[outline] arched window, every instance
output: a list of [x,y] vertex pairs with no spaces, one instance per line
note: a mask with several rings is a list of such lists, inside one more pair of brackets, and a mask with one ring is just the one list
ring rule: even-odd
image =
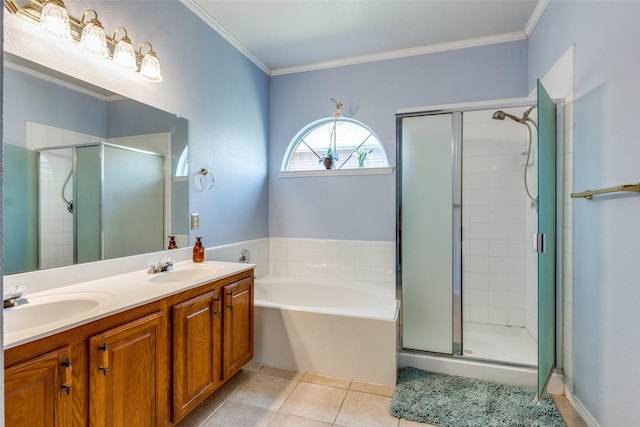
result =
[[368,126],[354,119],[343,117],[328,117],[311,123],[298,132],[291,142],[283,160],[281,171],[308,171],[328,169],[338,169],[381,168],[390,166],[384,149],[378,137]]

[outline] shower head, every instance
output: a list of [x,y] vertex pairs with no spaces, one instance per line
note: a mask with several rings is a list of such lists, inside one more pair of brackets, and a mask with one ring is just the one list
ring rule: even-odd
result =
[[535,123],[529,116],[530,112],[536,107],[535,105],[530,107],[530,108],[523,112],[522,116],[520,118],[513,115],[505,112],[501,110],[498,110],[493,113],[492,118],[496,120],[503,120],[507,117],[519,123],[524,124],[528,121]]
[[509,118],[515,121],[520,123],[524,123],[526,121],[511,114],[505,112],[501,110],[498,110],[493,113],[492,118],[492,119],[499,120],[503,120],[508,117]]

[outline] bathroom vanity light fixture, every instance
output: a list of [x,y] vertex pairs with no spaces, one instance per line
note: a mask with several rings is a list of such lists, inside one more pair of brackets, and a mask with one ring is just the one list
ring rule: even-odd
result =
[[[106,34],[102,25],[97,18],[97,12],[93,9],[89,9],[84,12],[80,22],[84,27],[81,34],[80,41],[80,47],[85,51],[91,54],[102,57],[108,57],[109,53],[107,46]],[[94,18],[85,23],[85,17],[93,12]]]
[[[112,37],[107,36],[103,26],[98,19],[98,13],[93,9],[87,9],[79,20],[69,15],[62,0],[4,0],[5,7],[11,13],[38,25],[58,39],[71,41],[79,45],[82,50],[90,54],[99,56],[113,61],[124,68],[137,73],[146,80],[153,82],[162,82],[159,60],[150,43],[146,41],[141,44],[137,53],[132,42],[128,37],[126,29],[119,27],[115,30]],[[120,30],[123,34],[118,40],[117,36]],[[149,49],[143,54],[145,48]]]
[[[137,71],[137,60],[135,49],[132,42],[128,37],[126,30],[122,27],[118,27],[114,32],[112,39],[115,41],[117,40],[114,50],[113,61],[125,69],[133,71]],[[119,40],[115,39],[119,29],[125,33]]]
[[70,29],[70,19],[66,8],[63,2],[59,0],[51,0],[45,3],[40,15],[40,27],[59,38],[70,41],[72,39]]
[[[155,53],[152,49],[152,45],[148,42],[144,42],[140,47],[137,55],[142,57],[140,68],[140,75],[144,78],[150,81],[154,82],[158,82],[162,80],[159,61]],[[148,45],[148,50],[144,56],[142,56],[142,49]]]

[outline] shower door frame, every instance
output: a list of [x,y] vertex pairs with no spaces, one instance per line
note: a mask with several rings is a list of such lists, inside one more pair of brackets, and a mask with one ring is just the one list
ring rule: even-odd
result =
[[[51,152],[56,150],[67,149],[71,150],[71,156],[73,184],[73,193],[72,202],[77,202],[78,182],[77,176],[78,164],[78,149],[94,147],[98,148],[98,161],[100,165],[98,191],[98,197],[99,199],[97,227],[99,231],[97,235],[98,249],[97,248],[99,259],[79,262],[78,259],[78,227],[77,206],[73,206],[72,230],[73,252],[72,256],[74,265],[81,263],[103,260],[113,258],[105,258],[106,249],[105,251],[104,219],[105,216],[103,199],[105,183],[104,180],[105,156],[105,148],[109,148],[156,157],[163,158],[163,168],[162,213],[165,218],[163,221],[163,230],[162,235],[167,235],[167,225],[166,221],[167,211],[166,182],[166,173],[167,175],[166,164],[167,160],[164,155],[149,151],[103,141],[38,148],[38,170],[40,167],[40,152]],[[41,263],[40,256],[38,256],[38,266]],[[38,223],[40,223],[40,213],[38,213]]]
[[[452,354],[434,352],[403,347],[403,316],[399,315],[398,350],[447,357],[458,358],[501,365],[526,366],[519,363],[476,358],[463,355],[462,275],[462,236],[461,199],[462,185],[461,181],[463,128],[462,123],[463,113],[473,111],[537,106],[536,100],[522,100],[513,102],[479,104],[472,107],[467,105],[458,107],[438,109],[439,108],[397,112],[396,117],[396,156],[397,162],[396,203],[396,294],[398,299],[402,301],[402,174],[402,120],[406,118],[443,114],[452,114],[452,129],[453,203],[452,207],[453,223],[453,266],[452,277],[453,307]],[[558,257],[562,255],[562,233],[556,233],[556,292],[555,311],[556,315],[555,334],[555,369],[562,368],[562,310],[561,285],[562,263]],[[555,219],[557,229],[561,231],[562,208],[560,187],[556,184],[556,212]],[[556,128],[556,148],[558,158],[561,158],[562,144],[558,144],[560,134]],[[563,181],[561,165],[556,165],[556,183]],[[554,100],[556,107],[556,116],[562,109],[562,100]]]

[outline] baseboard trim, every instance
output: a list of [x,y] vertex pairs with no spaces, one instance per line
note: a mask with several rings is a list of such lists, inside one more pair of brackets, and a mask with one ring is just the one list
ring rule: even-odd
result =
[[586,408],[575,395],[574,395],[567,389],[565,389],[565,394],[567,398],[578,413],[589,427],[601,427]]

